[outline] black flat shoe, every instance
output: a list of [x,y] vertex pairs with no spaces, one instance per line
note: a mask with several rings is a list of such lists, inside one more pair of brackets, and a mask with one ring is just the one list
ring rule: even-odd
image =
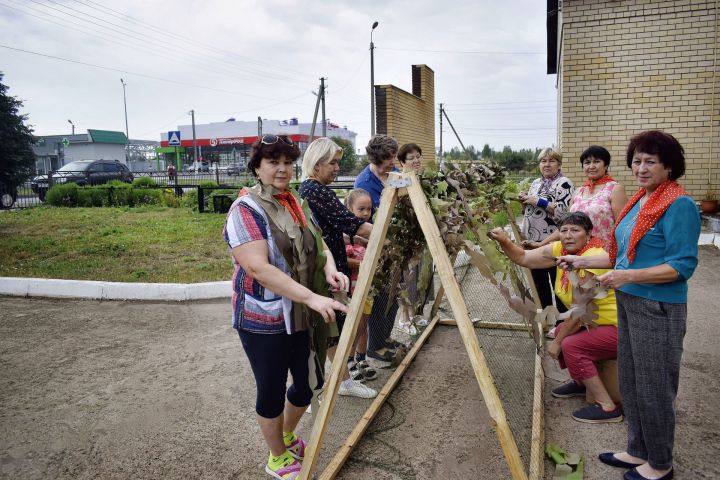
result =
[[631,463],[620,460],[615,457],[613,452],[607,452],[599,454],[598,459],[603,463],[610,466],[619,468],[632,469],[642,464]]
[[[636,468],[631,468],[633,469],[627,471],[624,475],[624,480],[650,480],[638,473]],[[655,480],[671,480],[674,475],[674,469],[671,467],[670,471],[663,476]]]

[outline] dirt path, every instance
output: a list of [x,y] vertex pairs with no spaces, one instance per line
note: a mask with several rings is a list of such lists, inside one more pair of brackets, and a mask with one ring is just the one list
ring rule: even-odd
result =
[[[254,417],[254,382],[240,345],[229,323],[229,306],[226,301],[185,304],[48,300],[0,297],[0,477],[10,479],[70,478],[95,479],[205,478],[260,479],[266,455]],[[370,477],[380,479],[507,478],[507,471],[457,332],[451,328],[439,328],[429,341],[356,452],[340,478]],[[720,335],[715,322],[720,308],[720,252],[703,249],[701,263],[691,285],[690,315],[679,400],[676,454],[678,478],[720,478],[720,379]],[[571,420],[568,414],[576,404],[549,399],[547,405],[547,438],[587,456],[587,479],[620,478],[620,474],[595,462],[596,452],[623,446],[625,425],[585,426]],[[303,420],[302,429],[309,429],[309,417]],[[558,383],[548,379],[548,390]]]

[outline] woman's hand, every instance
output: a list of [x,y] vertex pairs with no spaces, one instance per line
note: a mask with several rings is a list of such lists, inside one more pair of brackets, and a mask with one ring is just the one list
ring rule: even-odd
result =
[[330,323],[335,321],[335,310],[347,313],[347,307],[341,303],[331,298],[315,294],[312,294],[306,305],[313,310],[317,312],[322,316],[326,323]]
[[350,283],[348,278],[344,273],[339,272],[335,269],[329,269],[325,271],[326,275],[326,280],[329,285],[331,290],[338,291],[348,291]]
[[509,239],[506,233],[502,227],[497,227],[493,229],[489,232],[490,239],[491,238],[499,242],[503,241],[504,240]]
[[596,278],[601,285],[607,288],[617,289],[631,282],[629,277],[630,275],[629,270],[611,270],[611,271]]
[[537,196],[522,193],[518,195],[518,197],[522,204],[525,205],[537,206],[538,198]]
[[559,342],[553,341],[548,344],[547,348],[547,352],[549,356],[556,360],[558,360],[561,352],[561,346]]
[[533,241],[529,240],[525,240],[521,242],[522,247],[529,250],[539,248],[543,246],[544,245],[540,242]]
[[586,268],[585,261],[583,257],[575,255],[565,255],[557,257],[556,261],[556,265],[561,269],[570,271],[575,270]]

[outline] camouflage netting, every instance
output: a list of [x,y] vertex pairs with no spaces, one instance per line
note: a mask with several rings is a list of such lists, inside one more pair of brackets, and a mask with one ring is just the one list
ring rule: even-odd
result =
[[[521,270],[512,265],[487,236],[489,230],[497,226],[507,226],[510,221],[505,199],[514,196],[513,184],[505,181],[503,171],[494,165],[476,164],[463,171],[452,166],[441,171],[427,169],[420,179],[443,238],[447,252],[455,262],[455,275],[466,303],[470,318],[475,322],[497,322],[527,325],[528,321],[510,308],[499,287],[503,285],[522,302],[529,298],[527,282]],[[432,259],[425,247],[426,243],[408,196],[400,197],[391,222],[370,293],[375,302],[369,326],[369,350],[377,350],[387,360],[369,359],[370,364],[378,373],[378,379],[365,383],[380,392],[396,366],[430,321],[430,309],[441,283],[434,271]],[[480,328],[475,329],[523,461],[527,466],[530,458],[534,369],[536,346],[528,327],[526,331]],[[346,438],[361,419],[372,400],[338,395],[320,451],[317,472],[323,472]],[[439,313],[441,318],[454,318],[445,299]],[[381,413],[374,422],[391,417]],[[482,397],[478,386],[477,395]],[[326,370],[330,371],[329,361]]]

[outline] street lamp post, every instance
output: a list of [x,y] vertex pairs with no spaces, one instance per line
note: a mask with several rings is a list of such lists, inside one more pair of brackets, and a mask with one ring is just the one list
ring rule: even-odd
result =
[[378,25],[378,21],[375,21],[372,25],[371,31],[370,42],[370,65],[371,73],[370,71],[371,79],[370,78],[371,86],[371,117],[370,121],[371,125],[371,137],[375,135],[375,105],[374,82],[374,45],[372,39],[372,35],[374,30]]
[[129,142],[128,121],[127,114],[126,93],[125,86],[126,88],[126,83],[121,77],[121,83],[123,87],[123,91],[124,109],[125,114],[126,134],[127,139]]
[[71,123],[72,129],[72,135],[76,134],[75,133],[75,126],[71,120],[69,119],[67,120],[70,125]]
[[194,166],[196,170],[200,167],[198,161],[198,150],[196,137],[195,116],[194,108],[187,113],[191,115],[192,127],[192,136],[194,156]]

